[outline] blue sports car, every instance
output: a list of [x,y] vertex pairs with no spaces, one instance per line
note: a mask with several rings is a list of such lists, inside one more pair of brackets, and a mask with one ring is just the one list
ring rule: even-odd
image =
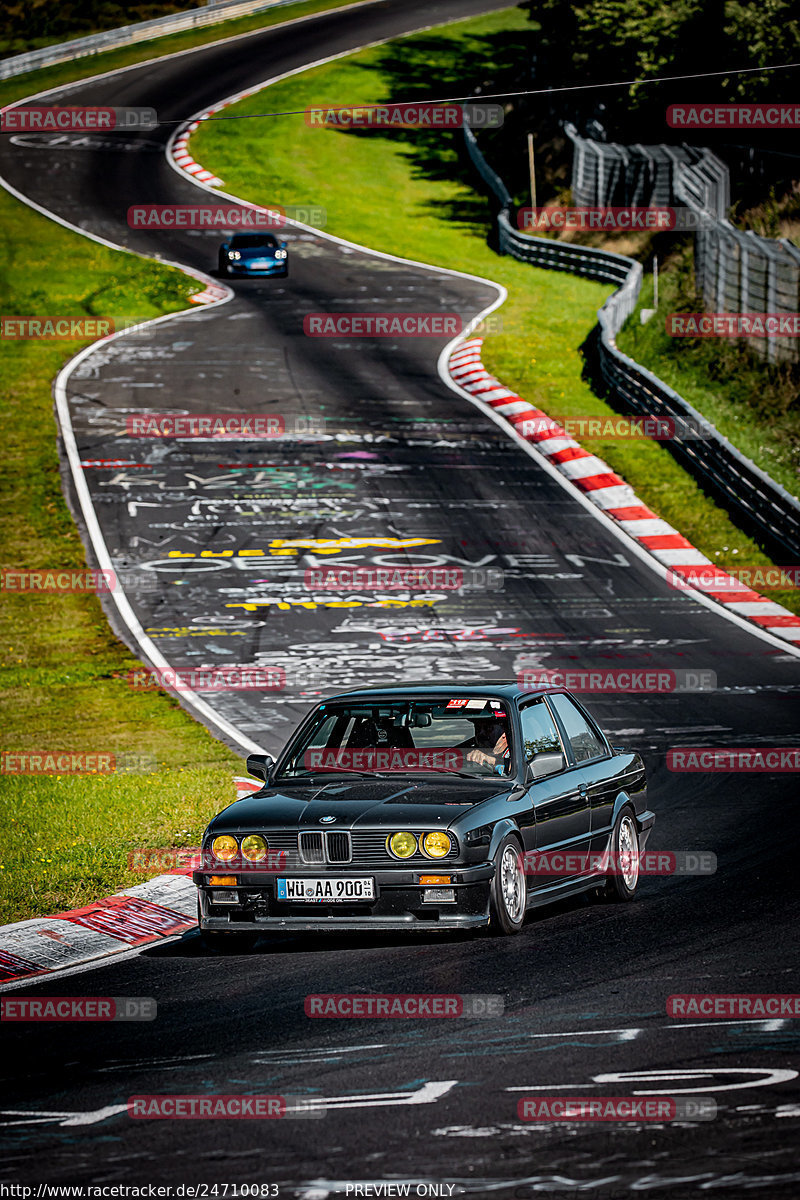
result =
[[234,235],[221,246],[219,253],[219,274],[225,276],[259,276],[264,275],[284,277],[288,275],[288,253],[285,242],[280,242],[270,233],[247,233]]

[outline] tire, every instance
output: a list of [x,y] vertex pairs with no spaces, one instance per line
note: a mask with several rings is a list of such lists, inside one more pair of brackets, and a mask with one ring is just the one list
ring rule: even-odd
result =
[[[615,902],[628,902],[634,899],[638,887],[640,875],[638,858],[639,842],[635,819],[632,810],[626,806],[620,813],[615,824],[611,841],[611,850],[614,856],[616,868],[608,877],[602,892],[603,898]],[[624,855],[632,851],[630,869],[623,874],[624,862]]]
[[522,929],[526,915],[527,883],[522,866],[522,848],[516,837],[508,833],[501,843],[495,855],[494,863],[495,869],[490,891],[490,927],[495,934],[507,936],[518,934]]
[[227,259],[220,255],[218,259],[218,274],[224,278],[227,274]]

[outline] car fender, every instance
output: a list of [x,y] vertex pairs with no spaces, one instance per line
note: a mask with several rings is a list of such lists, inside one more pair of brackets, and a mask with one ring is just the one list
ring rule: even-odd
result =
[[512,818],[507,817],[498,820],[493,829],[487,854],[487,860],[493,860],[499,846],[508,833],[513,833],[520,842],[520,852],[524,850],[523,840],[518,826]]
[[639,835],[640,849],[643,850],[646,842],[655,820],[655,813],[646,809],[637,811],[637,807],[635,802],[626,791],[622,791],[617,795],[614,805],[611,826],[612,832],[623,808],[628,807],[633,813]]

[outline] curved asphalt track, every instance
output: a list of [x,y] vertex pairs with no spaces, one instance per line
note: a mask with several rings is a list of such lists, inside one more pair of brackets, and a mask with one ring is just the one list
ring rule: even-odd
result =
[[[301,334],[304,313],[340,309],[478,312],[497,298],[491,285],[380,259],[315,235],[290,230],[292,270],[288,280],[235,283],[232,302],[162,323],[86,357],[68,379],[70,414],[83,461],[123,460],[139,466],[85,469],[92,498],[114,564],[154,566],[165,586],[130,598],[138,620],[172,666],[257,663],[286,669],[288,689],[279,695],[209,693],[205,701],[242,738],[274,750],[308,702],[304,692],[387,678],[509,677],[523,666],[657,666],[716,672],[716,692],[591,699],[591,706],[616,739],[640,746],[648,756],[657,821],[651,847],[714,851],[720,867],[712,878],[647,879],[636,904],[622,909],[574,901],[532,916],[521,938],[264,938],[249,957],[207,955],[194,935],[37,987],[37,994],[150,995],[160,1003],[157,1022],[106,1027],[22,1026],[4,1033],[1,1182],[278,1183],[281,1195],[321,1199],[345,1181],[418,1180],[456,1184],[470,1196],[795,1196],[800,1178],[792,1148],[800,1111],[791,1021],[677,1024],[664,1016],[667,995],[685,992],[791,992],[798,815],[790,776],[674,776],[663,767],[666,748],[683,744],[796,745],[798,659],[671,589],[484,414],[443,386],[434,369],[443,340],[312,341]],[[67,102],[153,105],[165,120],[189,115],[263,78],[379,38],[502,5],[379,3],[273,30],[71,88]],[[219,238],[212,234],[133,233],[124,222],[128,204],[202,199],[147,143],[166,144],[170,127],[126,139],[140,150],[92,152],[0,143],[1,174],[20,192],[65,220],[114,242],[209,271]],[[424,607],[298,608],[304,568],[320,561],[319,540],[432,538],[428,552],[504,570],[504,591],[464,593]],[[713,1087],[720,1116],[692,1126],[525,1126],[515,1118],[518,1087],[592,1095]],[[115,1109],[134,1093],[283,1092],[341,1098],[318,1123],[136,1123]],[[179,407],[196,412],[275,412],[325,418],[327,437],[252,443],[151,443],[121,436],[125,412]],[[498,1022],[310,1021],[302,1010],[307,992],[502,992],[508,1014]],[[685,1078],[602,1080],[603,1073],[690,1072]],[[348,563],[365,563],[390,548],[350,548]],[[317,548],[274,545],[317,538]]]

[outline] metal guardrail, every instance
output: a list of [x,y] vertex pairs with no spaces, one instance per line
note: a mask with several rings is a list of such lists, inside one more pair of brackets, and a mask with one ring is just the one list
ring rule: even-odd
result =
[[293,3],[296,0],[229,0],[225,2],[124,26],[35,50],[0,60],[0,81],[48,66],[93,55],[112,49],[158,38],[173,33],[217,24],[234,18]]
[[[619,284],[599,311],[594,343],[597,368],[608,393],[624,411],[676,419],[676,437],[667,443],[677,459],[684,464],[775,551],[788,554],[794,563],[800,554],[800,503],[737,449],[689,403],[663,381],[617,349],[615,337],[636,307],[643,278],[642,264],[627,256],[520,233],[511,222],[512,200],[501,178],[489,167],[469,126],[464,124],[464,140],[469,157],[498,202],[497,224],[500,252],[542,268],[568,271],[590,279]],[[681,436],[680,430],[688,427],[693,436]]]
[[[708,149],[688,146],[643,145],[627,146],[582,138],[569,122],[564,129],[574,146],[572,191],[575,204],[592,206],[633,205],[684,205],[694,212],[711,218],[711,223],[699,223],[695,239],[695,272],[705,309],[714,312],[744,312],[793,314],[800,310],[800,251],[786,239],[775,240],[739,230],[727,219],[730,208],[730,174],[727,165]],[[751,350],[771,362],[800,360],[800,346],[796,337],[748,338]]]

